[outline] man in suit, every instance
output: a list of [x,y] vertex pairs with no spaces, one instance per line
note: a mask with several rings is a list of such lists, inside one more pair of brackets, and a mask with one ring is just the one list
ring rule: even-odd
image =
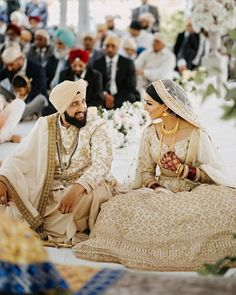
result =
[[49,57],[53,55],[53,49],[51,45],[50,44],[50,37],[48,32],[46,31],[48,30],[40,29],[36,31],[34,39],[34,45],[32,45],[28,54],[27,55],[28,59],[37,62],[43,66],[44,67],[45,67],[48,61]]
[[136,89],[136,81],[135,70],[133,61],[122,56],[118,54],[120,39],[116,36],[107,36],[104,42],[105,46],[105,56],[99,59],[94,62],[94,69],[98,70],[102,74],[103,80],[104,104],[107,109],[113,109],[122,106],[123,102],[127,101],[134,102],[141,99]]
[[59,29],[55,32],[54,39],[55,37],[55,42],[54,51],[53,55],[49,58],[45,68],[47,80],[47,85],[48,89],[51,89],[56,86],[59,82],[59,80],[60,72],[69,67],[69,61],[68,59],[70,50],[74,45],[75,41],[75,37],[74,35],[70,30],[66,29]]
[[10,20],[10,17],[11,13],[17,10],[21,9],[21,5],[19,0],[9,0],[5,1],[7,4],[7,10],[8,20]]
[[184,70],[188,69],[192,69],[192,61],[194,58],[196,56],[199,44],[199,39],[198,34],[195,33],[192,26],[192,22],[189,18],[186,22],[186,26],[185,31],[178,34],[175,45],[174,46],[174,50],[173,50],[176,57],[176,69],[181,75]]
[[47,105],[47,101],[46,96],[47,96],[46,81],[45,73],[42,67],[38,64],[32,61],[28,61],[24,56],[20,48],[20,47],[13,46],[8,48],[3,51],[2,58],[5,66],[0,72],[0,78],[1,84],[10,91],[12,91],[11,84],[13,79],[16,74],[20,74],[27,77],[31,83],[31,89],[25,99],[25,103],[29,105],[27,115],[31,115],[31,114],[35,113],[39,114],[43,108],[43,107]]
[[92,67],[95,60],[104,56],[104,52],[101,50],[95,49],[96,37],[95,33],[87,32],[85,33],[84,33],[82,41],[83,43],[84,50],[88,51],[89,53],[90,58],[89,59],[89,65]]
[[158,10],[159,9],[155,6],[153,6],[148,4],[148,0],[144,0],[140,1],[142,2],[141,6],[138,7],[132,10],[132,20],[136,20],[138,21],[140,15],[146,13],[150,13],[154,16],[155,20],[154,24],[153,25],[153,31],[155,32],[159,31],[160,23],[160,18]]
[[61,72],[59,80],[60,83],[65,80],[76,81],[82,78],[88,82],[86,93],[86,102],[87,106],[97,106],[103,105],[102,79],[101,74],[97,71],[93,69],[88,66],[89,58],[89,53],[90,52],[78,49],[70,50],[69,58],[70,64],[70,68],[67,69]]

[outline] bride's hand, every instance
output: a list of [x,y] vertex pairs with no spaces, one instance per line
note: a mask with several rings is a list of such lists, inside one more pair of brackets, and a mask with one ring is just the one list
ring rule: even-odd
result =
[[162,158],[161,160],[161,164],[163,168],[172,171],[176,171],[181,163],[180,159],[179,159],[173,151],[168,151],[170,152],[165,153]]

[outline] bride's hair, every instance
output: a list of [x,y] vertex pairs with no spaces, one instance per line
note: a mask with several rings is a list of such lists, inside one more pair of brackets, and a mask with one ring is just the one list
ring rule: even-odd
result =
[[[146,92],[152,99],[156,101],[160,104],[163,105],[164,103],[163,101],[157,93],[153,85],[154,84],[151,84],[147,87]],[[172,115],[179,117],[178,115],[169,108],[168,108],[167,112]]]
[[160,97],[157,93],[153,85],[154,84],[151,84],[147,87],[146,92],[153,100],[154,100],[161,104],[165,104],[164,103]]

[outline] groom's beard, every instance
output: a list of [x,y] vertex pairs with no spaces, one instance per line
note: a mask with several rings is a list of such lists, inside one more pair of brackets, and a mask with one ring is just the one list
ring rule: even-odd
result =
[[[81,128],[85,126],[86,125],[87,117],[87,110],[84,112],[79,112],[75,113],[75,116],[74,117],[71,116],[65,111],[64,115],[65,117],[66,122],[80,129]],[[78,116],[80,114],[84,116],[80,118],[76,117],[77,114]]]

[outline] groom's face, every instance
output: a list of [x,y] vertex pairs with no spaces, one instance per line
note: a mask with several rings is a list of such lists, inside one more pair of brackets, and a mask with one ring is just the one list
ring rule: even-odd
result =
[[76,95],[72,102],[67,109],[64,114],[65,120],[70,124],[77,127],[77,128],[81,128],[86,125],[87,113],[87,106],[86,102],[85,97],[82,97],[81,93],[80,93]]

